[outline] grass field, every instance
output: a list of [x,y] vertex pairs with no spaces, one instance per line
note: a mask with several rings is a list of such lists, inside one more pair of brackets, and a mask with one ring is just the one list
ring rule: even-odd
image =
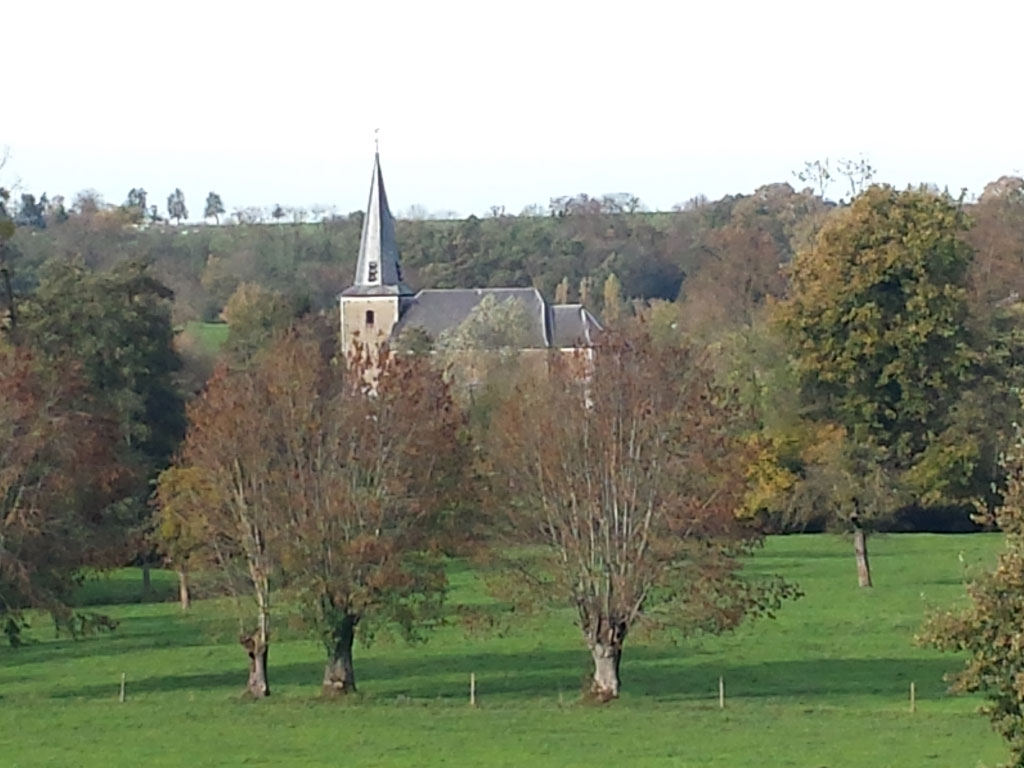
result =
[[[871,540],[876,589],[858,591],[849,541],[825,536],[772,538],[752,566],[796,580],[807,594],[773,620],[752,624],[727,636],[672,643],[629,637],[623,663],[624,698],[603,708],[578,701],[588,659],[567,610],[521,619],[503,636],[468,636],[457,626],[443,628],[420,647],[386,639],[357,650],[358,697],[339,702],[318,699],[322,657],[317,646],[284,627],[270,651],[271,698],[257,703],[240,699],[246,665],[224,602],[202,601],[185,617],[174,603],[132,603],[139,591],[139,573],[126,570],[84,586],[83,602],[122,601],[109,609],[121,622],[115,633],[76,641],[51,638],[41,622],[31,635],[37,642],[19,649],[0,648],[0,759],[4,766],[219,766],[223,765],[368,766],[730,766],[827,768],[995,765],[1007,756],[999,739],[975,712],[979,699],[947,697],[941,676],[960,660],[913,647],[910,640],[929,607],[945,605],[961,596],[964,566],[989,566],[999,544],[996,536],[892,535]],[[481,598],[472,572],[453,568],[453,601]],[[477,675],[480,707],[467,707],[469,673]],[[156,591],[172,596],[172,574],[156,574]],[[918,712],[908,712],[908,685],[918,686]],[[725,677],[727,706],[717,709],[718,676]],[[127,702],[117,703],[121,672],[127,676]]]
[[196,321],[191,321],[185,324],[183,331],[196,339],[198,343],[204,351],[210,354],[217,354],[227,339],[229,330],[226,323],[207,323]]

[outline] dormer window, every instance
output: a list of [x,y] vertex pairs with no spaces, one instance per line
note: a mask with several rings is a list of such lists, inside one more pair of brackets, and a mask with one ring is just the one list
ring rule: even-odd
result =
[[369,271],[368,278],[369,282],[374,282],[377,280],[378,272],[378,266],[377,262],[369,262]]
[[375,314],[373,310],[367,310],[365,313],[365,324],[367,328],[372,328],[375,323]]

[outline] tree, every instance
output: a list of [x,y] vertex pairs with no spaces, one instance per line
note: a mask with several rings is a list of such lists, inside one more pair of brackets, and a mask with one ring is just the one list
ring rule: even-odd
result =
[[820,160],[808,161],[804,161],[804,168],[800,171],[792,173],[801,182],[813,184],[813,190],[817,192],[818,196],[824,199],[826,192],[830,185],[832,180],[832,171],[829,159],[827,157],[824,161]]
[[80,216],[91,217],[104,210],[108,207],[104,201],[102,195],[94,189],[86,189],[78,192],[75,196],[72,206],[73,212]]
[[[222,366],[212,377],[204,393],[189,404],[188,430],[175,469],[190,474],[189,484],[206,489],[203,494],[177,493],[169,478],[160,485],[160,502],[172,508],[164,513],[165,519],[176,515],[190,542],[202,542],[198,551],[190,551],[189,562],[202,559],[203,567],[212,568],[238,605],[239,641],[250,659],[246,693],[255,698],[269,697],[268,656],[271,638],[271,588],[279,583],[283,520],[288,511],[271,478],[282,469],[272,424],[274,401],[272,389],[259,372],[232,373]],[[252,609],[243,607],[242,600],[252,600]]]
[[50,363],[77,361],[94,397],[119,415],[123,442],[140,453],[151,470],[166,466],[184,431],[184,407],[173,378],[181,363],[174,349],[170,311],[171,291],[152,275],[148,267],[137,262],[124,262],[107,273],[89,272],[81,262],[53,262],[46,264],[38,288],[24,304],[22,323],[26,343]]
[[171,292],[140,263],[126,261],[107,273],[89,272],[79,261],[63,262],[57,261],[46,264],[37,290],[24,302],[20,330],[24,343],[34,349],[41,360],[56,367],[78,365],[94,407],[117,416],[121,459],[137,469],[136,482],[123,499],[125,529],[121,533],[136,540],[143,571],[143,593],[148,592],[151,547],[142,545],[150,514],[147,502],[157,475],[168,463],[183,434],[185,423],[183,399],[174,380],[182,362],[174,349],[170,310]]
[[484,423],[494,406],[509,395],[523,366],[523,350],[529,346],[531,320],[522,302],[516,298],[498,299],[492,293],[484,296],[460,324],[441,333],[433,346],[456,398],[471,411],[474,421]]
[[[454,406],[443,378],[426,357],[388,354],[356,356],[340,378],[314,340],[285,339],[266,361],[290,373],[278,415],[286,464],[296,469],[284,477],[292,512],[286,546],[285,572],[311,629],[323,643],[327,656],[322,688],[326,695],[346,694],[356,689],[352,650],[357,630],[367,642],[378,629],[393,623],[411,640],[438,621],[447,583],[438,545],[456,531],[452,514],[467,488],[465,468],[470,462],[462,431],[462,416]],[[373,386],[365,384],[372,368]]]
[[129,190],[124,207],[129,213],[133,221],[140,222],[146,217],[148,209],[147,206],[147,191],[140,187]]
[[445,585],[443,565],[434,546],[445,529],[440,515],[460,492],[461,469],[467,464],[458,435],[460,418],[448,398],[446,385],[424,357],[379,354],[373,360],[374,386],[367,387],[367,358],[357,358],[342,375],[330,361],[336,356],[329,331],[286,333],[254,366],[232,372],[222,368],[190,408],[190,427],[178,466],[161,480],[160,497],[165,519],[174,518],[172,539],[186,544],[190,560],[212,568],[235,594],[251,596],[256,609],[243,615],[240,638],[250,657],[249,693],[258,698],[269,694],[266,663],[271,637],[271,588],[283,588],[295,596],[307,625],[323,643],[329,657],[324,676],[324,693],[345,693],[356,690],[352,652],[357,627],[368,640],[374,629],[393,621],[409,635],[436,620]]
[[84,384],[75,367],[44,365],[27,350],[7,345],[0,339],[0,628],[15,645],[25,624],[24,609],[37,607],[50,613],[58,629],[76,634],[92,628],[112,626],[105,617],[73,610],[67,604],[73,588],[79,584],[83,567],[113,567],[125,554],[116,503],[133,481],[130,469],[122,463],[117,449],[119,437],[115,421],[105,414],[83,408]]
[[184,194],[180,188],[176,188],[167,198],[168,219],[174,219],[179,224],[184,219],[188,219],[188,211],[186,206]]
[[569,303],[569,281],[567,276],[562,278],[562,279],[556,287],[554,299],[554,304],[565,304]]
[[[9,262],[11,251],[10,239],[14,236],[17,227],[7,208],[10,198],[10,192],[5,188],[0,186],[0,287],[6,307],[6,326],[8,330],[13,331],[17,324],[17,315]],[[1,170],[6,159],[6,154],[0,161]]]
[[862,155],[856,159],[844,158],[838,159],[836,172],[845,178],[849,187],[847,202],[851,201],[863,192],[871,182],[875,175],[875,167]]
[[236,364],[246,364],[267,344],[274,334],[286,328],[295,317],[296,313],[290,302],[282,294],[262,287],[256,283],[244,282],[239,284],[226,303],[223,316],[229,327],[229,334],[224,350]]
[[982,692],[989,701],[981,710],[1008,743],[1011,751],[1010,768],[1024,767],[1024,690],[1020,671],[1024,665],[1024,646],[1020,641],[1020,629],[1024,620],[1024,436],[1019,430],[1006,461],[1008,474],[1004,504],[997,510],[996,520],[1003,535],[1004,546],[994,571],[982,575],[967,586],[968,606],[931,615],[917,638],[919,644],[967,655],[964,667],[952,677],[952,690],[956,692]]
[[[759,581],[742,572],[741,558],[759,544],[759,535],[738,517],[744,490],[745,453],[734,434],[734,411],[712,381],[711,373],[694,350],[657,346],[642,327],[610,331],[594,355],[552,358],[550,374],[524,383],[499,409],[488,432],[494,489],[500,498],[491,504],[497,546],[519,559],[510,582],[512,593],[537,590],[573,605],[594,665],[591,693],[601,701],[619,696],[619,671],[625,637],[639,625],[684,631],[718,631],[736,625],[747,615],[773,611],[794,589],[777,580]],[[521,562],[535,553],[537,562]]]
[[783,255],[771,234],[759,227],[732,223],[727,226],[711,231],[704,239],[705,261],[684,283],[680,299],[682,303],[682,321],[689,332],[703,338],[720,337],[725,329],[751,328],[759,311],[771,297],[781,297],[787,284],[782,268]]
[[225,213],[225,208],[223,203],[219,194],[212,191],[207,196],[204,212],[204,218],[214,218],[216,224],[219,224],[219,216]]
[[34,195],[27,193],[22,193],[21,198],[21,202],[15,220],[17,225],[41,229],[45,229],[46,225],[45,214],[45,203],[42,201],[37,202]]
[[161,549],[178,572],[179,580],[179,601],[182,611],[188,611],[191,606],[191,586],[190,582],[191,562],[203,548],[205,535],[209,527],[201,511],[217,502],[214,490],[209,484],[210,478],[203,470],[193,467],[172,466],[162,472],[158,479],[155,500],[158,509],[157,536]]
[[[790,297],[779,305],[777,315],[799,376],[802,398],[810,419],[839,426],[848,445],[839,454],[863,462],[863,470],[846,473],[850,479],[885,476],[895,506],[902,494],[894,489],[910,481],[910,497],[923,500],[935,492],[930,480],[940,474],[963,481],[944,490],[944,501],[964,500],[993,479],[982,475],[978,457],[941,449],[944,434],[953,428],[958,406],[976,382],[981,353],[967,321],[966,277],[972,254],[962,236],[968,224],[960,204],[946,196],[919,190],[900,192],[885,186],[874,186],[824,224],[813,247],[797,255],[792,267]],[[858,552],[864,547],[865,498],[880,498],[867,485],[847,487],[848,498],[836,501],[837,508],[851,508]],[[870,586],[865,551],[858,559],[861,585]],[[875,505],[877,514],[896,512],[894,506]]]
[[579,288],[580,303],[585,306],[590,305],[591,293],[593,282],[593,278],[588,276],[581,278]]
[[604,304],[603,317],[606,322],[613,325],[620,321],[622,313],[622,307],[621,284],[614,273],[610,273],[606,279],[604,284],[603,291]]

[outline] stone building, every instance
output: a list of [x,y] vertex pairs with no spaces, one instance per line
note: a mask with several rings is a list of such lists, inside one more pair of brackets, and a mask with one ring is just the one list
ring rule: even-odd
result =
[[517,299],[525,310],[529,320],[523,350],[567,349],[590,346],[600,325],[590,312],[580,304],[549,304],[536,288],[509,287],[505,288],[426,289],[415,292],[403,280],[393,218],[389,208],[378,153],[374,159],[369,199],[364,219],[354,283],[339,296],[342,339],[346,358],[357,342],[375,346],[394,338],[407,329],[418,328],[434,339],[462,324],[487,295],[499,302]]

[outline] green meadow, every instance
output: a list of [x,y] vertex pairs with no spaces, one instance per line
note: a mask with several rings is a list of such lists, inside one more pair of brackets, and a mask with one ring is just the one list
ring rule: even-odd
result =
[[200,348],[207,354],[216,355],[227,340],[229,329],[227,323],[215,323],[191,321],[183,325],[182,332],[195,338]]
[[[948,696],[942,677],[961,660],[914,647],[911,640],[928,610],[963,599],[963,582],[973,569],[991,566],[1000,541],[996,535],[882,535],[870,541],[876,588],[859,591],[848,539],[811,535],[771,538],[750,568],[783,575],[801,585],[805,597],[786,605],[776,619],[748,624],[730,635],[677,640],[634,635],[626,640],[622,700],[601,707],[580,701],[589,660],[567,609],[513,618],[493,633],[475,634],[454,621],[414,647],[386,635],[356,649],[358,695],[343,701],[320,700],[321,650],[292,627],[283,606],[270,653],[271,698],[256,702],[241,699],[247,668],[229,603],[201,599],[184,615],[174,601],[174,574],[158,571],[153,579],[155,602],[140,602],[141,576],[131,569],[90,581],[82,587],[81,603],[101,606],[120,622],[115,632],[78,640],[54,637],[46,622],[39,618],[22,648],[0,647],[0,760],[4,766],[222,766],[226,765],[365,766],[738,766],[822,768],[995,765],[1007,756],[999,739],[976,712],[980,698]],[[452,565],[452,604],[487,600],[471,570]],[[477,676],[478,707],[468,707],[469,675]],[[916,684],[917,709],[909,712],[909,683]],[[718,704],[718,678],[725,680],[725,709]],[[126,680],[126,702],[117,700],[122,673]]]

